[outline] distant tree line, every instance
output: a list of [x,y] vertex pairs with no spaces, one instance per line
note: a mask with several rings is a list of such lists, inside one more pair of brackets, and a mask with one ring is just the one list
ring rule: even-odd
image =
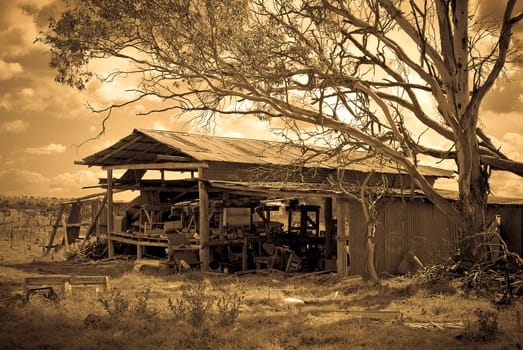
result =
[[24,195],[18,196],[10,196],[0,195],[0,210],[15,209],[21,209],[48,210],[55,210],[58,206],[64,200],[63,198],[49,197],[37,197]]

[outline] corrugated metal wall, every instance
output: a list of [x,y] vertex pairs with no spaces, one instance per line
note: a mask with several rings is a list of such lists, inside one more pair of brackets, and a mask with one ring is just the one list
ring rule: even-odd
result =
[[[404,202],[400,200],[382,200],[379,210],[379,216],[376,234],[376,248],[377,268],[378,272],[396,273],[398,265],[405,254],[412,249],[424,264],[428,264],[444,262],[449,256],[457,237],[457,228],[432,203],[421,200],[408,200]],[[523,208],[512,205],[498,205],[489,207],[489,217],[493,218],[496,214],[501,216],[501,233],[510,250],[522,255],[523,251]],[[365,231],[363,216],[360,204],[351,200],[350,207],[350,226],[351,274],[360,274],[364,273]]]
[[499,206],[493,206],[489,208],[489,214],[492,218],[496,215],[501,215],[501,235],[507,244],[510,250],[519,254],[520,256],[523,255],[523,208],[521,207],[510,205],[503,206],[497,205]]
[[[382,202],[378,209],[378,225],[376,229],[376,255],[378,272],[396,273],[398,265],[405,254],[412,249],[424,264],[429,264],[443,262],[448,258],[451,246],[457,231],[455,226],[437,209],[432,204],[419,200],[402,202],[401,200],[388,200]],[[365,236],[362,211],[359,203],[353,201],[350,207],[350,218],[351,274],[362,274],[365,248]]]

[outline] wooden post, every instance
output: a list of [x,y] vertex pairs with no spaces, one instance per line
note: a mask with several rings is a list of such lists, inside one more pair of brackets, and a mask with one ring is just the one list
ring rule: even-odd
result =
[[209,223],[208,214],[209,200],[207,188],[204,178],[204,169],[199,167],[198,171],[198,175],[199,181],[198,180],[199,196],[199,220],[200,250],[200,265],[202,271],[208,271],[210,261],[209,240]]
[[108,230],[107,234],[108,254],[109,259],[114,257],[114,246],[111,237],[114,227],[114,222],[113,199],[113,176],[112,171],[110,168],[107,172],[107,220]]
[[[92,230],[97,235],[96,229],[98,221],[98,217],[97,220],[94,220],[100,206],[99,205],[99,201],[96,199],[91,202],[91,218],[90,223],[92,224],[94,223]],[[108,193],[105,193],[105,199],[107,194]],[[87,239],[87,235],[86,233],[86,237]]]
[[[85,234],[85,239],[80,248],[82,248],[85,244],[91,235],[95,229],[96,227],[96,238],[98,239],[99,230],[100,224],[100,215],[102,215],[102,212],[105,206],[105,203],[107,203],[107,192],[102,200],[101,204],[97,200],[93,202],[91,210],[92,214],[91,219],[91,223],[87,229],[87,231]],[[96,209],[96,212],[93,211]]]
[[106,203],[107,197],[107,193],[106,193],[101,203],[99,200],[95,200],[92,202],[91,219],[91,223],[94,223],[94,227],[92,229],[95,233],[97,241],[99,240],[101,231],[100,226],[100,216]]
[[333,233],[334,229],[333,220],[333,201],[331,197],[327,197],[329,198],[325,198],[324,205],[324,212],[325,234],[325,240],[326,244],[325,248],[327,253],[327,258],[331,257],[333,253]]
[[57,230],[61,221],[62,216],[65,209],[65,204],[61,204],[61,205],[57,214],[56,220],[53,226],[53,229],[49,237],[48,244],[44,253],[44,255],[47,255],[51,249],[52,246],[57,232]]
[[69,245],[69,244],[67,232],[67,222],[65,218],[66,217],[62,217],[62,224],[64,231],[64,235],[63,239],[64,245],[67,249]]
[[137,258],[138,260],[143,258],[143,246],[142,246],[139,244],[136,245],[137,253]]
[[349,234],[348,216],[349,214],[348,205],[348,201],[344,198],[338,197],[336,202],[337,232],[337,273],[339,277],[348,277],[347,254],[347,242]]
[[306,205],[303,205],[300,209],[300,227],[299,234],[302,235],[306,235],[307,231],[308,219],[308,209]]
[[254,228],[254,219],[255,209],[254,207],[250,207],[250,215],[249,228],[249,232],[252,232]]
[[242,247],[242,271],[246,271],[248,268],[248,239],[245,235]]
[[97,201],[93,201],[92,206],[92,210],[97,209],[95,213],[92,213],[91,222],[86,232],[85,238],[80,247],[80,249],[82,249],[92,233],[96,226],[99,225],[99,218],[107,201],[107,193],[103,198],[101,204]]
[[227,209],[226,205],[229,199],[229,193],[225,191],[224,191],[222,195],[222,198],[223,204],[220,209],[220,216],[219,239],[221,240],[225,240],[225,227],[227,223],[228,218],[227,217]]
[[104,199],[103,203],[96,200],[97,206],[100,206],[101,213],[99,218],[100,219],[96,220],[95,233],[96,237],[96,241],[99,242],[102,231],[101,228],[101,223],[103,219],[103,214],[102,216],[103,211],[106,206],[107,198],[108,197],[104,196],[105,201]]

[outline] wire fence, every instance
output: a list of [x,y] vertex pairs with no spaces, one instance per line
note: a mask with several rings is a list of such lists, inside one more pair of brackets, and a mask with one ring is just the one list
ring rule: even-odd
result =
[[52,228],[51,226],[30,227],[18,225],[10,225],[8,226],[4,226],[0,228],[0,239],[5,240],[21,241],[30,242],[44,241],[49,234]]
[[50,213],[40,214],[33,211],[15,210],[10,210],[8,211],[2,211],[0,218],[0,240],[15,242],[21,241],[31,243],[45,242],[52,230],[52,226],[56,216]]

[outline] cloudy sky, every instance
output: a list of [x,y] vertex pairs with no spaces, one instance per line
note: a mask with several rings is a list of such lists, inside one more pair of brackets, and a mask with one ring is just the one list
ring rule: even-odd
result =
[[[195,131],[191,126],[177,119],[172,113],[143,117],[134,115],[144,106],[136,106],[116,111],[108,122],[106,134],[97,140],[90,142],[78,149],[76,145],[96,135],[100,130],[102,116],[90,112],[86,107],[86,103],[103,104],[122,97],[114,94],[122,89],[118,82],[113,86],[92,85],[82,93],[54,82],[55,72],[48,67],[49,56],[45,46],[34,42],[39,32],[45,29],[48,18],[60,9],[59,2],[54,0],[2,0],[0,7],[0,100],[0,194],[65,197],[78,196],[89,194],[82,186],[96,185],[98,177],[105,175],[97,169],[74,165],[74,160],[79,160],[115,142],[130,133],[133,128],[147,128]],[[514,159],[523,160],[523,71],[514,70],[509,73],[505,82],[497,86],[485,102],[481,115],[483,124],[490,134],[503,145],[502,149]],[[270,134],[254,120],[230,119],[220,120],[216,133],[227,136],[266,137]],[[519,178],[505,173],[495,176],[494,189],[498,195],[523,195],[522,183]]]

